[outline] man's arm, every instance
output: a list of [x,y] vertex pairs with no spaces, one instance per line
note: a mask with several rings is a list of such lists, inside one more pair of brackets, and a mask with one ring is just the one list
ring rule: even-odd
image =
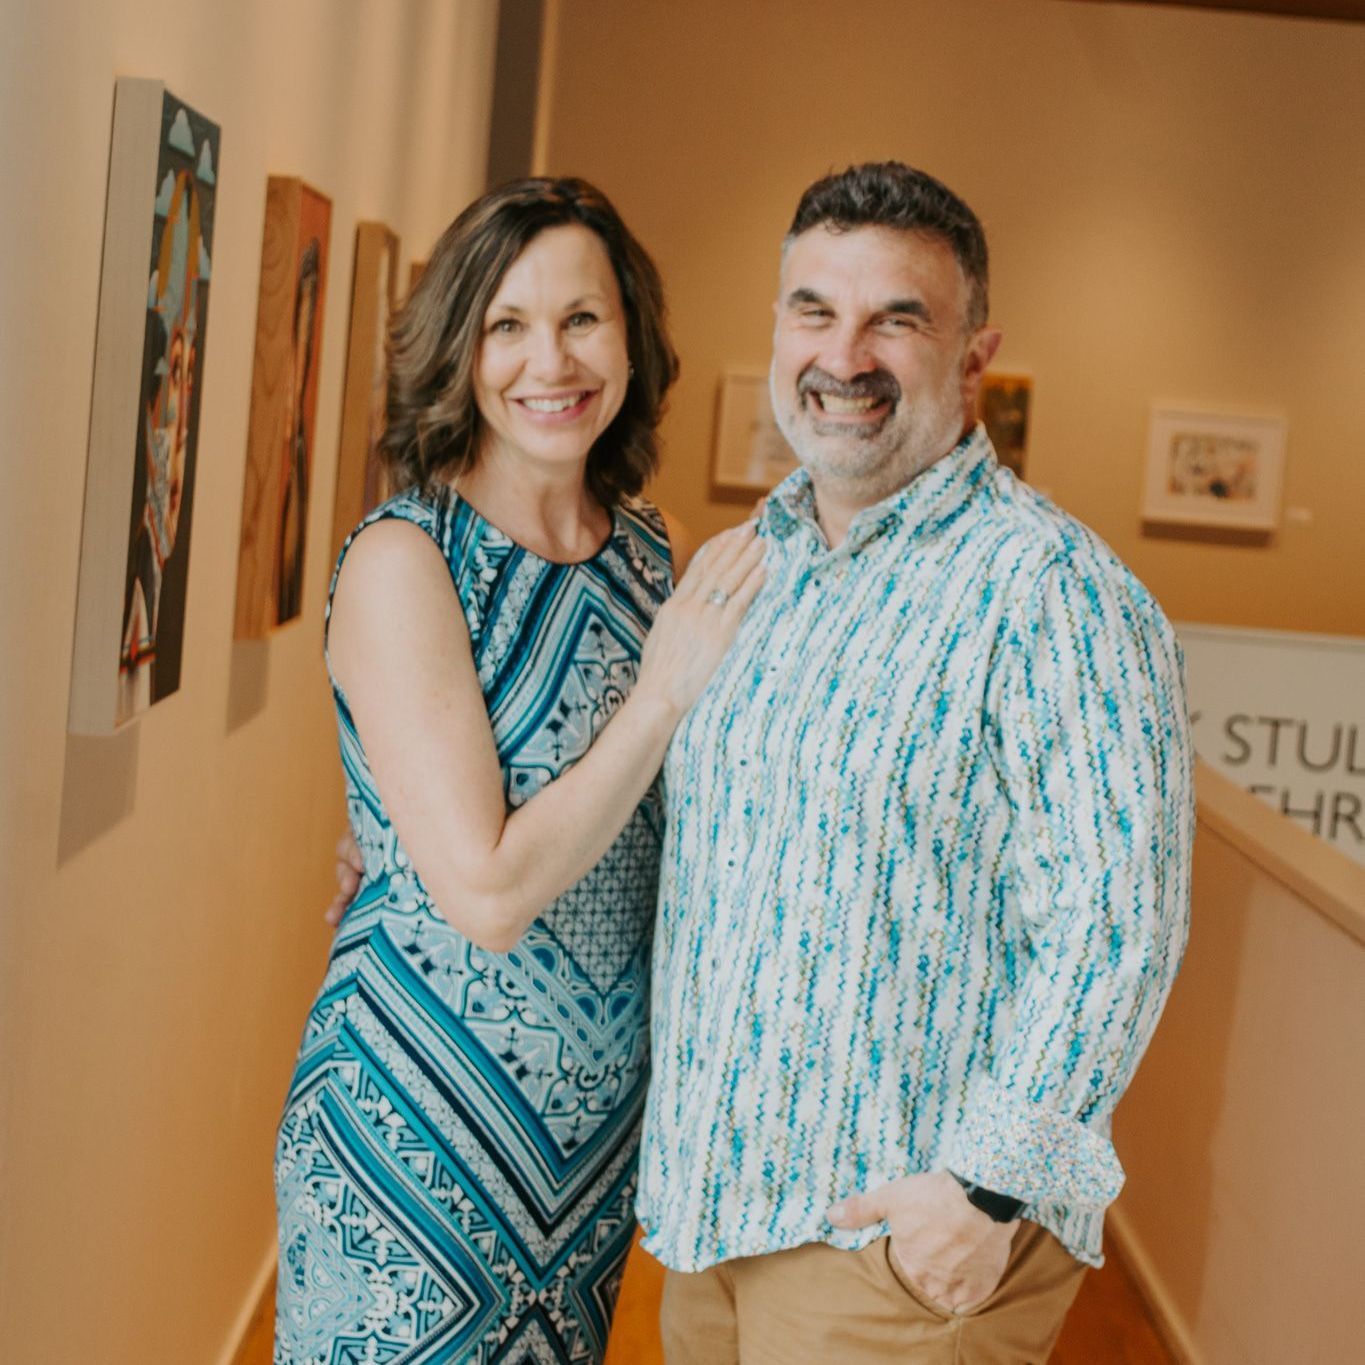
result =
[[1087,575],[1063,558],[1045,571],[1012,627],[998,682],[988,699],[987,732],[998,772],[1013,809],[1014,913],[1021,917],[1031,951],[1013,992],[1010,1022],[991,1040],[993,1064],[972,1091],[945,1170],[908,1176],[831,1209],[831,1222],[850,1228],[885,1219],[903,1272],[930,1297],[949,1309],[963,1309],[987,1296],[999,1281],[1017,1223],[997,1223],[970,1203],[955,1176],[1025,1203],[1060,1203],[1075,1211],[1102,1210],[1118,1193],[1123,1174],[1107,1135],[1107,1118],[1133,1075],[1169,991],[1186,940],[1193,819],[1192,756],[1179,651],[1169,625],[1141,586],[1116,565]]
[[1115,563],[1084,568],[1064,557],[1044,572],[1012,634],[988,718],[994,758],[1014,812],[1015,908],[1031,950],[1014,991],[1009,1026],[993,1040],[991,1070],[973,1089],[950,1156],[950,1169],[984,1187],[1025,1201],[1099,1212],[1116,1197],[1124,1176],[1107,1135],[1108,1119],[1146,1048],[1178,968],[1188,929],[1189,869],[1194,827],[1192,761],[1180,655],[1174,632],[1144,589]]

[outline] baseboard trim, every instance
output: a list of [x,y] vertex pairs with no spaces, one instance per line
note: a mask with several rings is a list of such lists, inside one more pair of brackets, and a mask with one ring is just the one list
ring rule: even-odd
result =
[[1114,1249],[1129,1272],[1134,1284],[1145,1303],[1155,1326],[1165,1345],[1179,1365],[1206,1365],[1205,1358],[1196,1343],[1189,1327],[1166,1287],[1155,1263],[1144,1247],[1131,1222],[1119,1207],[1111,1207],[1106,1213],[1106,1229],[1112,1239]]
[[267,1298],[273,1281],[277,1259],[277,1245],[273,1237],[227,1339],[227,1343],[219,1357],[218,1365],[242,1365],[242,1354],[253,1328],[263,1314],[271,1312],[272,1307]]

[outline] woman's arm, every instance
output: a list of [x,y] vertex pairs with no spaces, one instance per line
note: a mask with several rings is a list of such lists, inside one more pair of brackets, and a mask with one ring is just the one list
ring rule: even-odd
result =
[[[345,560],[334,595],[328,648],[387,812],[426,889],[454,927],[485,949],[507,951],[542,909],[598,862],[624,826],[656,777],[672,730],[707,682],[762,581],[762,545],[748,524],[709,541],[658,616],[646,642],[635,689],[582,759],[515,812],[506,811],[501,770],[462,612],[442,554],[424,532],[400,520],[376,522],[356,538]],[[719,587],[730,595],[724,606],[706,600]]]

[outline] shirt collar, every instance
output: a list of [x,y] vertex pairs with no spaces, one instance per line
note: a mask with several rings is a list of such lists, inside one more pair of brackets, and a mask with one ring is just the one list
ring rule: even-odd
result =
[[[844,544],[852,554],[890,530],[898,530],[910,539],[931,533],[956,518],[996,466],[996,456],[984,426],[978,423],[955,447],[906,485],[880,502],[862,510],[853,518]],[[760,529],[781,542],[803,525],[817,526],[813,484],[809,472],[801,467],[781,482],[766,500],[759,522]]]

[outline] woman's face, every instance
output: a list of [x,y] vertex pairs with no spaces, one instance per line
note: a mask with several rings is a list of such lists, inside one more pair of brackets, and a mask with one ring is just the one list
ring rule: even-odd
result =
[[508,269],[485,315],[474,381],[475,400],[486,425],[479,458],[509,455],[547,465],[585,464],[590,448],[619,412],[630,380],[626,320],[619,288],[605,246],[594,232],[577,224],[548,228],[535,237]]

